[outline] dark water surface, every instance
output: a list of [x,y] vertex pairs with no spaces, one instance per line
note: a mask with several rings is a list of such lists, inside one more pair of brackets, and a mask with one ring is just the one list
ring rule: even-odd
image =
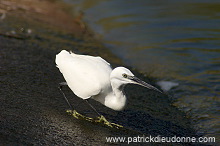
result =
[[101,38],[108,47],[128,65],[138,69],[146,74],[158,79],[158,81],[162,80],[175,82],[180,85],[170,91],[174,100],[173,104],[188,114],[191,118],[192,124],[197,131],[208,136],[214,136],[219,140],[220,126],[220,2],[215,0],[210,1],[200,0],[192,1],[188,0],[184,1],[176,1],[172,0],[166,1],[136,0],[138,1],[128,0],[76,0],[65,0],[68,2],[77,5],[78,9],[85,12],[85,19],[97,34],[97,38]]

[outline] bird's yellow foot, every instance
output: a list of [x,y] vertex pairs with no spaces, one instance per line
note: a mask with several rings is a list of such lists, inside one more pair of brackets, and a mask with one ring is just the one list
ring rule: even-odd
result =
[[102,123],[112,128],[118,128],[116,129],[123,128],[123,126],[113,123],[112,123],[107,120],[106,119],[102,114],[99,118],[98,116],[98,120],[95,120],[95,122],[100,123]]
[[66,110],[66,112],[78,119],[84,119],[88,121],[93,121],[93,118],[87,117],[79,113],[75,110]]
[[107,120],[106,119],[105,117],[101,115],[100,117],[97,117],[97,119],[92,118],[88,117],[85,116],[79,113],[75,110],[66,110],[66,112],[78,119],[84,119],[88,121],[98,123],[102,123],[112,128],[118,128],[116,129],[123,128],[123,126],[113,123],[112,123]]

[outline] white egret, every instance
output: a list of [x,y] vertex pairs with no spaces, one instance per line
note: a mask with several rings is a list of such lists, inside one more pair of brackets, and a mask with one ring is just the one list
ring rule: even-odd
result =
[[[109,63],[100,57],[96,57],[87,55],[80,55],[70,52],[65,51],[67,50],[63,50],[57,55],[55,60],[56,64],[60,71],[63,75],[66,82],[60,83],[60,86],[64,85],[68,85],[70,89],[74,92],[75,95],[87,101],[87,99],[93,99],[114,110],[120,111],[125,107],[126,103],[126,96],[123,91],[124,85],[129,84],[137,84],[145,87],[151,89],[161,92],[161,91],[149,84],[135,77],[133,73],[128,69],[124,67],[118,67],[112,70],[112,69]],[[100,119],[104,117],[99,114],[91,104],[89,104],[101,117]],[[63,93],[64,96],[71,109],[72,107]],[[74,116],[79,115],[74,109]]]

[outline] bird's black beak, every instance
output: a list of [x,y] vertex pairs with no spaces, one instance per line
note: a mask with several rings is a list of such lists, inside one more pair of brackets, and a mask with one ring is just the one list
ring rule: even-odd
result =
[[129,76],[128,78],[134,82],[134,83],[145,87],[149,89],[152,89],[161,93],[164,93],[155,87],[145,82],[134,76]]

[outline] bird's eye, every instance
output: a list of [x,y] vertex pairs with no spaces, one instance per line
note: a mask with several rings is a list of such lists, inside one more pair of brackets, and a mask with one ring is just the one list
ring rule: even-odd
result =
[[128,76],[128,75],[124,73],[124,74],[121,75],[125,78],[129,77]]

